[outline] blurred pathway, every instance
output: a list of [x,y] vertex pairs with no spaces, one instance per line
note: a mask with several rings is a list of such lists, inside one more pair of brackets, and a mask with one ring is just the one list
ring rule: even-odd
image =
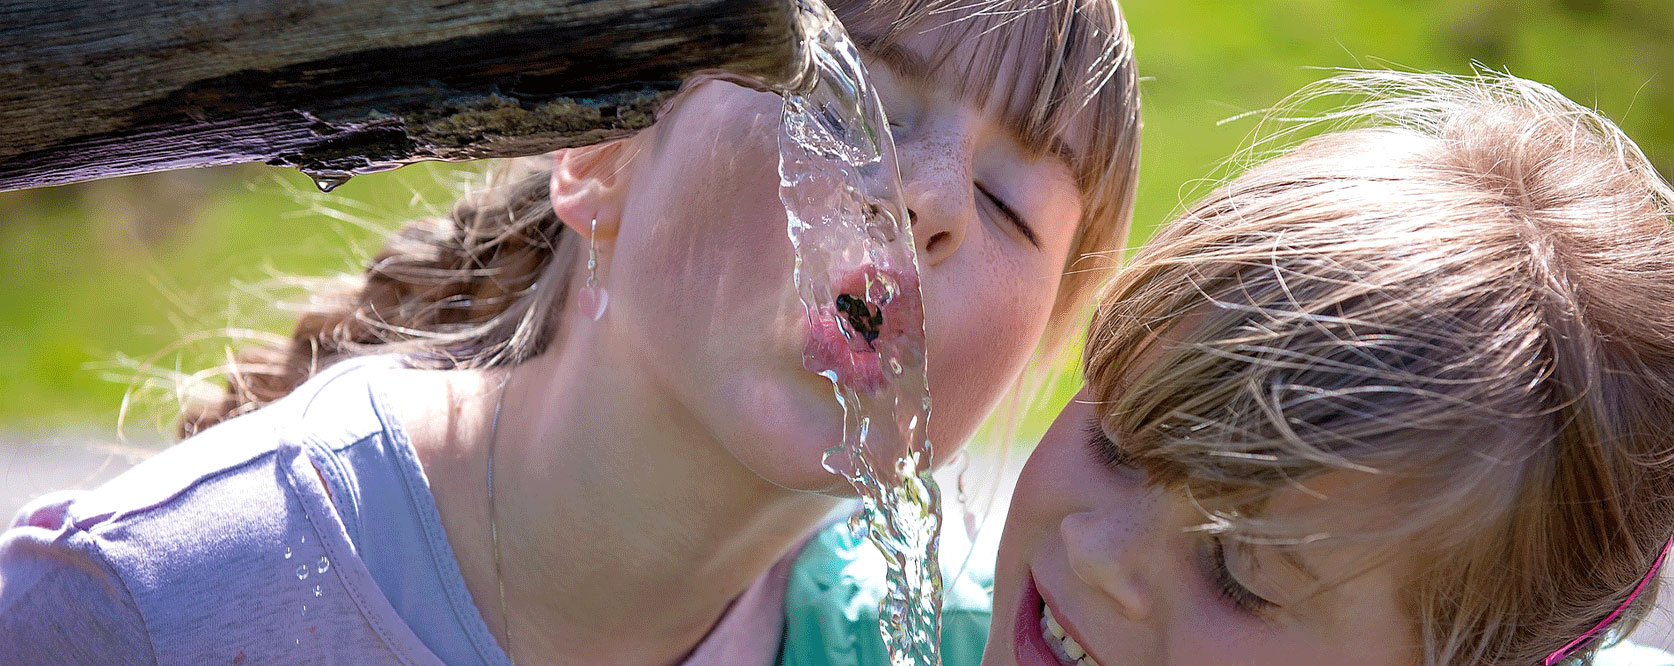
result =
[[16,511],[27,501],[53,490],[69,488],[91,488],[111,478],[154,453],[167,444],[161,441],[125,445],[112,443],[110,438],[88,434],[62,433],[49,435],[6,433],[0,435],[0,519],[9,524]]

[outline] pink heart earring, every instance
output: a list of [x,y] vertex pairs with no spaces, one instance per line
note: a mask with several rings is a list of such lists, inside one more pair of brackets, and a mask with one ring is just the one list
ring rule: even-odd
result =
[[600,321],[608,305],[608,292],[599,283],[597,276],[598,258],[596,242],[597,217],[591,220],[587,266],[588,274],[585,285],[578,292],[577,304],[579,309],[592,320]]

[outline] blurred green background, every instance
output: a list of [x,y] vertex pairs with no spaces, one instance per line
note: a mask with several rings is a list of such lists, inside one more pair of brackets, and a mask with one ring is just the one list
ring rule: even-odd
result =
[[[381,232],[415,216],[443,209],[484,164],[420,166],[358,178],[329,195],[316,192],[300,173],[258,166],[192,171],[0,194],[0,361],[0,442],[29,440],[67,431],[111,438],[126,392],[140,386],[126,432],[137,441],[160,442],[172,400],[160,378],[214,364],[222,347],[214,342],[170,349],[182,337],[231,326],[284,333],[288,316],[273,308],[275,278],[291,274],[315,275],[353,269],[376,246]],[[1473,61],[1547,83],[1618,121],[1668,175],[1674,166],[1674,1],[1668,0],[1172,0],[1130,0],[1126,5],[1143,77],[1145,141],[1136,244],[1175,209],[1183,195],[1245,141],[1254,121],[1217,122],[1268,106],[1303,84],[1324,77],[1323,67],[1378,66],[1468,73]]]

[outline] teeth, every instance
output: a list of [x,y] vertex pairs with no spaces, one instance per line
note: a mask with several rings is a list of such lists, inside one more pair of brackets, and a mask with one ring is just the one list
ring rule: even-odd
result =
[[1050,608],[1046,606],[1043,616],[1046,626],[1054,638],[1061,639],[1066,638],[1066,633],[1062,626],[1055,619]]
[[1075,642],[1073,638],[1065,636],[1064,641],[1064,650],[1071,658],[1079,660],[1085,655],[1085,651]]
[[1041,623],[1042,634],[1048,646],[1063,663],[1073,666],[1100,666],[1073,638],[1068,636],[1066,631],[1053,615],[1051,609],[1043,604]]

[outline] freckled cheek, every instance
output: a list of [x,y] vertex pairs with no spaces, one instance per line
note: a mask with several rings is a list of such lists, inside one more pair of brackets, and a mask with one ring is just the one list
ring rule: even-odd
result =
[[1036,344],[1044,317],[1018,293],[1016,279],[997,279],[990,270],[985,277],[982,272],[969,272],[967,276],[983,276],[951,283],[936,280],[941,276],[930,274],[926,288],[929,371],[936,418],[945,428],[942,441],[949,435],[968,436],[1009,387]]

